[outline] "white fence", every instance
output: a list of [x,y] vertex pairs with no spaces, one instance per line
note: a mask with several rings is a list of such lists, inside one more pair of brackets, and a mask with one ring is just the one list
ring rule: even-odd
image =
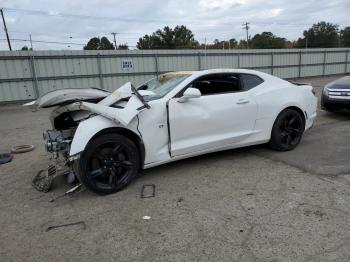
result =
[[350,59],[349,54],[350,48],[333,48],[331,49],[276,49],[254,50],[163,50],[97,51],[4,51],[0,52],[0,103],[29,100],[53,90],[64,88],[78,88],[95,87],[113,91],[127,81],[137,85],[160,73],[177,70],[199,70],[213,68],[245,68],[258,70],[284,78],[293,78],[350,73]]

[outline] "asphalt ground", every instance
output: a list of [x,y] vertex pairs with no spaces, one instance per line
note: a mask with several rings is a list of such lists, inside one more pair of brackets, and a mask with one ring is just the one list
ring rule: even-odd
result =
[[[41,110],[35,113],[16,105],[0,107],[0,151],[9,150],[12,145],[27,143],[34,144],[37,148],[29,153],[15,155],[13,161],[0,166],[0,261],[7,261],[308,261],[350,261],[350,112],[330,113],[319,110],[315,126],[304,135],[302,142],[295,150],[283,153],[273,151],[263,146],[256,146],[205,155],[172,163],[143,171],[131,185],[121,192],[101,197],[86,190],[71,197],[62,197],[53,202],[51,200],[62,194],[71,187],[61,179],[56,180],[53,190],[48,193],[41,193],[32,188],[31,181],[36,172],[48,165],[49,160],[43,146],[42,132],[50,126],[48,118],[49,110]],[[303,79],[298,81],[313,83],[319,96],[324,85],[340,76]],[[155,198],[139,198],[143,184],[156,184]],[[46,230],[51,226],[84,221],[80,224]],[[147,221],[142,216],[151,216]]]

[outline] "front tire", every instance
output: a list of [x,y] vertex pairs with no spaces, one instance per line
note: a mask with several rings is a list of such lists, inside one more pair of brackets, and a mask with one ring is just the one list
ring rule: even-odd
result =
[[99,136],[90,141],[81,155],[78,165],[78,176],[81,182],[90,190],[98,194],[110,194],[119,191],[128,185],[137,174],[140,164],[140,158],[137,148],[133,142],[126,137],[118,134],[110,134],[112,133]]
[[304,118],[300,113],[295,110],[291,109],[284,109],[278,116],[273,126],[271,134],[271,138],[269,142],[269,146],[273,149],[280,151],[288,151],[293,149],[299,144],[303,134],[305,127]]

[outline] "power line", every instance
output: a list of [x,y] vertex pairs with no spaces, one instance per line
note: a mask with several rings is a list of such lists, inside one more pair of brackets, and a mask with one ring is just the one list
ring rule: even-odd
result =
[[[28,42],[32,41],[30,42],[45,43],[53,44],[70,45],[75,45],[84,46],[85,44],[69,42],[61,42],[53,41],[37,40],[24,39],[16,38],[12,38],[9,40],[13,41],[17,41]],[[8,39],[0,39],[0,41],[4,41]]]
[[[29,41],[40,43],[56,44],[65,45],[71,45],[84,46],[86,45],[81,43],[67,42],[50,41],[40,40],[34,40],[26,39],[14,38],[9,39],[12,41],[25,42],[31,42]],[[6,38],[2,38],[0,41],[4,41],[8,40]],[[128,45],[128,47],[136,47],[138,46]],[[159,47],[161,47],[160,45]]]
[[[10,30],[11,35],[15,35],[19,34],[23,35],[30,35],[30,33],[33,37],[34,35],[39,36],[54,36],[57,38],[68,38],[68,35],[70,34],[64,33],[57,33],[49,32],[45,33],[41,32],[36,32],[30,31],[26,32],[14,30]],[[128,41],[137,40],[141,37],[119,37],[117,38],[121,41]],[[73,38],[84,39],[89,38],[92,36],[86,37],[88,36],[74,34],[72,35],[77,35]],[[99,35],[101,36],[109,34],[110,33],[97,33],[93,35]],[[118,35],[121,34],[123,33],[118,33]]]

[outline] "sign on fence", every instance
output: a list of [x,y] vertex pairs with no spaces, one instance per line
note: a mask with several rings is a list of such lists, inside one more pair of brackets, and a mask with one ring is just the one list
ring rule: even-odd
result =
[[123,70],[125,70],[132,69],[133,67],[133,63],[131,59],[123,59],[121,63],[121,66]]

